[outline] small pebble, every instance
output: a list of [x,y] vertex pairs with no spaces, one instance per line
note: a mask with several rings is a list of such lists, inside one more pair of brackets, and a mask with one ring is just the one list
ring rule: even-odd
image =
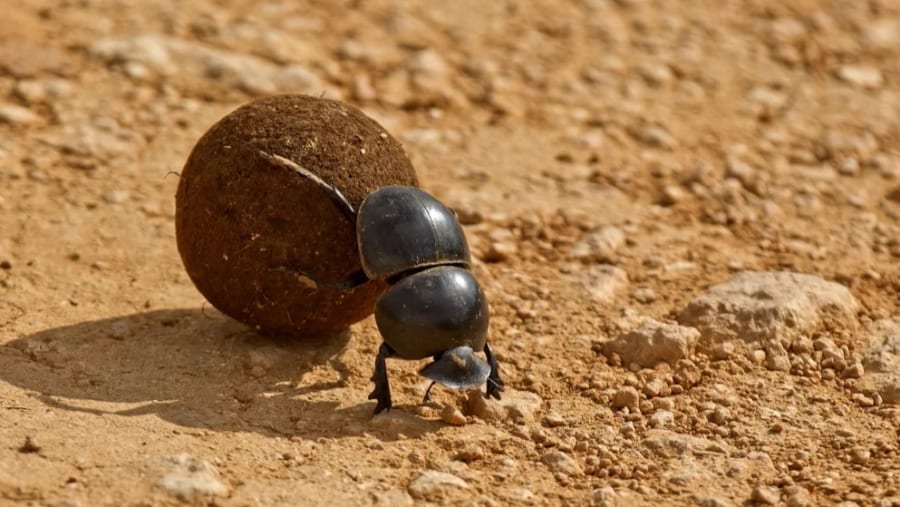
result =
[[381,505],[393,507],[399,507],[414,506],[414,501],[408,492],[399,490],[391,490],[383,492],[378,492],[374,493],[374,501],[375,505]]
[[841,162],[838,166],[838,172],[843,175],[848,176],[852,176],[857,175],[860,171],[860,165],[857,159],[853,158],[849,158]]
[[778,489],[773,487],[760,485],[754,488],[751,495],[751,499],[755,502],[765,505],[777,505],[780,499],[780,493]]
[[544,421],[548,426],[553,427],[559,427],[567,425],[569,423],[561,415],[555,412],[550,412],[545,416]]
[[730,411],[725,407],[718,407],[710,414],[709,418],[710,422],[719,425],[723,425],[730,421],[732,417]]
[[872,49],[885,50],[891,50],[900,45],[900,22],[894,17],[884,17],[883,19],[873,18],[861,27],[864,42]]
[[665,393],[668,389],[668,385],[662,378],[654,377],[645,383],[642,389],[643,394],[649,398],[655,398]]
[[677,144],[677,142],[673,136],[664,128],[657,126],[647,126],[639,131],[638,138],[640,141],[651,147],[669,150],[673,149]]
[[790,359],[787,352],[778,341],[768,344],[766,351],[766,365],[769,370],[788,372],[791,368]]
[[786,501],[787,507],[809,507],[813,505],[811,500],[809,491],[802,487],[796,485],[793,485],[785,487]]
[[712,356],[714,360],[720,361],[730,359],[734,355],[735,351],[735,347],[734,343],[730,341],[726,341],[716,345],[712,352]]
[[871,452],[867,449],[863,448],[855,448],[851,451],[850,456],[851,462],[858,465],[865,465],[869,460],[871,456]]
[[450,405],[446,405],[442,410],[440,416],[443,421],[449,424],[459,426],[465,425],[467,422],[467,418],[456,406]]
[[616,298],[617,295],[627,289],[629,284],[628,275],[626,271],[616,266],[606,264],[592,265],[583,273],[581,282],[583,286],[595,302],[608,302]]
[[849,378],[854,379],[862,377],[864,373],[864,366],[860,363],[854,363],[854,364],[844,369],[841,374],[843,378]]
[[618,258],[618,251],[626,242],[626,238],[623,230],[616,226],[608,225],[593,231],[574,245],[569,253],[569,257],[575,259],[588,262],[605,263],[614,263]]
[[180,454],[156,458],[150,462],[150,466],[155,468],[160,476],[156,484],[162,489],[174,496],[185,499],[189,499],[196,496],[215,496],[226,495],[230,489],[219,478],[216,469],[210,464],[190,455],[182,453]]
[[0,123],[6,123],[16,125],[31,125],[39,123],[42,120],[40,116],[28,109],[20,106],[9,104],[0,104]]
[[688,197],[688,193],[681,187],[676,185],[668,185],[663,188],[659,202],[662,206],[672,206],[683,201]]
[[558,451],[550,451],[542,457],[541,461],[553,472],[563,474],[569,476],[579,476],[583,475],[583,470],[575,460],[565,453]]
[[433,500],[439,498],[448,491],[471,488],[467,482],[458,476],[444,472],[430,470],[421,473],[412,480],[408,487],[409,494],[414,498],[418,499]]
[[18,452],[26,454],[35,453],[39,452],[42,448],[32,437],[28,436],[27,435],[25,441],[23,445],[19,447]]
[[624,387],[618,390],[615,394],[612,403],[613,408],[619,409],[626,408],[633,410],[637,410],[640,400],[640,396],[636,388],[628,386],[630,387]]
[[518,246],[513,241],[498,241],[490,244],[489,248],[482,258],[485,262],[493,263],[503,262],[515,256],[518,251]]
[[610,486],[604,486],[593,491],[591,495],[592,504],[598,507],[611,507],[615,505],[617,495],[614,488]]
[[632,293],[632,297],[637,301],[641,303],[647,304],[651,303],[657,299],[657,295],[653,289],[647,288],[638,288]]
[[124,319],[120,319],[113,322],[110,327],[110,336],[115,339],[122,340],[129,336],[131,329],[130,325],[128,321]]
[[666,410],[658,410],[650,416],[649,425],[654,428],[664,428],[670,425],[674,422],[674,416],[673,412]]
[[117,204],[122,203],[128,200],[129,196],[129,192],[122,190],[113,190],[103,194],[103,199],[107,202],[113,204]]
[[457,451],[455,457],[459,460],[468,463],[483,459],[485,455],[485,453],[482,447],[476,444],[470,444]]
[[762,350],[756,350],[752,351],[750,355],[751,360],[756,363],[763,363],[766,359],[766,352]]
[[864,88],[879,88],[883,83],[883,75],[877,67],[850,65],[843,65],[837,69],[837,76],[842,80],[850,84]]

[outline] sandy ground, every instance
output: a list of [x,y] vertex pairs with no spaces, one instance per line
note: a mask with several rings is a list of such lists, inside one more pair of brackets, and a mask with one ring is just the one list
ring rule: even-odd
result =
[[[409,505],[900,505],[900,120],[900,3],[893,0],[702,1],[612,0],[499,2],[249,1],[4,0],[0,20],[0,505]],[[173,221],[177,174],[198,137],[215,121],[248,99],[274,93],[322,94],[360,106],[403,142],[424,186],[462,216],[493,311],[490,335],[508,385],[503,402],[467,403],[465,395],[436,389],[431,405],[420,404],[427,381],[416,375],[418,364],[390,362],[396,409],[373,420],[368,381],[379,337],[371,317],[344,334],[304,342],[263,338],[212,309],[190,283],[176,251]]]

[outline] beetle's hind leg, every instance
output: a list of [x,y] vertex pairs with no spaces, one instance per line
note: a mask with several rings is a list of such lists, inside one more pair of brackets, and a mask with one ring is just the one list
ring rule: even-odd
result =
[[503,389],[504,383],[499,374],[499,367],[495,357],[488,343],[485,343],[484,348],[484,352],[491,370],[487,381],[486,392],[486,397],[492,397],[499,400],[501,398],[500,393]]
[[338,188],[322,180],[319,176],[304,168],[298,163],[277,154],[273,154],[260,150],[259,155],[271,164],[277,166],[289,169],[311,181],[321,188],[344,215],[348,218],[351,223],[355,225],[356,221],[356,211],[346,198]]
[[386,359],[396,354],[387,344],[382,343],[377,354],[375,362],[375,369],[371,379],[375,385],[374,389],[368,397],[370,400],[375,399],[377,402],[374,414],[377,414],[392,407],[392,402],[386,367]]

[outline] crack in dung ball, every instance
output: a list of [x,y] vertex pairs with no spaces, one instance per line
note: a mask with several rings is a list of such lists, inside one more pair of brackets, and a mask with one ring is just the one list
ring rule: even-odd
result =
[[416,174],[401,145],[379,124],[354,107],[337,101],[298,95],[280,95],[251,101],[221,119],[198,140],[182,171],[176,197],[176,234],[178,249],[187,272],[196,287],[217,310],[268,335],[300,336],[341,330],[371,314],[375,300],[386,287],[378,280],[346,291],[317,288],[315,282],[334,283],[361,269],[354,225],[313,181],[261,156],[261,152],[278,155],[296,163],[339,190],[356,209],[369,192],[386,185],[418,185]]

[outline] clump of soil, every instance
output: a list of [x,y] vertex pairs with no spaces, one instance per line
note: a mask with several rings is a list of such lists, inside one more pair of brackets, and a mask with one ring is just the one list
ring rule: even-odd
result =
[[265,154],[280,156],[297,164],[339,189],[355,208],[372,190],[388,184],[417,185],[416,173],[399,143],[379,124],[355,108],[334,100],[295,95],[280,95],[252,101],[224,117],[201,137],[184,166],[176,197],[176,232],[179,252],[191,280],[212,305],[224,313],[267,334],[294,336],[341,330],[369,315],[384,284],[373,281],[349,291],[321,287],[341,280],[361,269],[353,220],[341,211],[318,185],[293,170],[265,159]]

